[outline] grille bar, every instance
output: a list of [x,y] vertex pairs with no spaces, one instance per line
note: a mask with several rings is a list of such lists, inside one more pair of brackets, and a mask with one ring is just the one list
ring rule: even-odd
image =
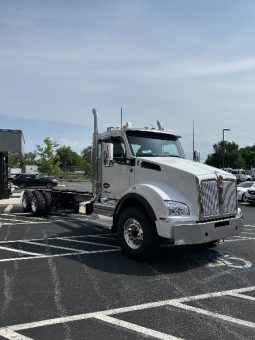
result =
[[223,180],[222,186],[222,190],[219,190],[216,180],[205,180],[200,183],[201,213],[201,217],[202,219],[206,218],[225,217],[228,215],[236,213],[237,206],[236,185],[235,181],[227,180]]

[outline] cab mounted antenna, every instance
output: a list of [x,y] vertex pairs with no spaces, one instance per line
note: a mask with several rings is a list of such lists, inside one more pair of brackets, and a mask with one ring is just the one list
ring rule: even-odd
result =
[[121,128],[121,136],[122,134],[122,129],[123,131],[122,122],[122,106],[121,108],[121,126],[120,124]]

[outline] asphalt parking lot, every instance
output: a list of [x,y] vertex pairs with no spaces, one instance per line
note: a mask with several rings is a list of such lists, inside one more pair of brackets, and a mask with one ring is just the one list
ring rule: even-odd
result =
[[124,256],[120,250],[116,235],[97,227],[88,226],[83,215],[65,213],[53,214],[46,218],[37,218],[22,212],[19,206],[13,205],[6,210],[7,206],[1,205],[0,230],[0,339],[126,339],[255,339],[255,208],[243,203],[241,207],[244,213],[244,228],[240,235],[229,239],[213,248],[189,246],[183,247],[162,246],[154,258],[147,262],[135,262]]

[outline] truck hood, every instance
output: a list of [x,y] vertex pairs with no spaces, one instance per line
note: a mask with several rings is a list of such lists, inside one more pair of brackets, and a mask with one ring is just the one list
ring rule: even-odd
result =
[[151,163],[158,164],[161,168],[162,171],[167,171],[171,169],[175,169],[181,171],[194,175],[197,177],[201,177],[214,178],[220,175],[224,178],[228,178],[235,179],[235,176],[230,173],[214,167],[201,163],[192,161],[187,159],[171,157],[143,157],[138,159],[142,160],[140,161],[145,161]]

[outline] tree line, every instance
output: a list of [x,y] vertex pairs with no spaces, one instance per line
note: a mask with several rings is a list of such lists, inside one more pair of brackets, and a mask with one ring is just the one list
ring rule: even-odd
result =
[[57,142],[48,137],[43,140],[43,145],[36,145],[34,151],[26,153],[22,156],[9,156],[9,168],[20,168],[25,171],[25,165],[37,165],[39,173],[50,175],[58,175],[63,172],[82,171],[86,177],[90,177],[91,150],[91,146],[83,149],[80,154],[72,150],[70,146],[60,146]]
[[[213,153],[209,154],[205,162],[207,164],[216,167],[220,168],[225,167],[223,168],[241,169],[239,168],[248,169],[255,168],[255,144],[252,146],[247,146],[243,148],[239,148],[238,144],[233,142],[229,142],[225,141],[225,142],[222,141],[218,143],[213,145]],[[224,161],[224,166],[222,165]]]

